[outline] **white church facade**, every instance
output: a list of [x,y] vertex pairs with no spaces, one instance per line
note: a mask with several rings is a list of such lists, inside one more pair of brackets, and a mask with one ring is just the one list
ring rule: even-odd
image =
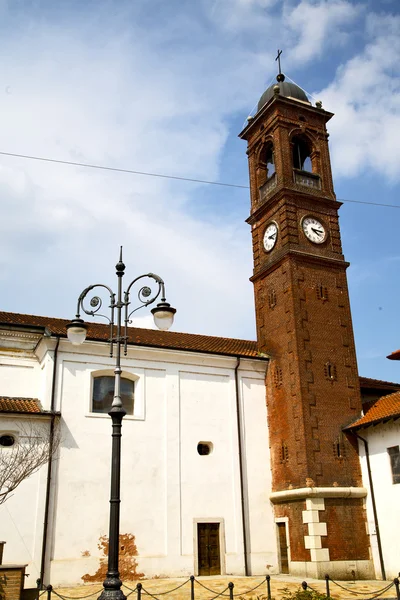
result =
[[[247,549],[251,571],[264,574],[267,565],[278,565],[276,537],[273,512],[264,508],[271,489],[265,392],[266,358],[258,358],[254,349],[235,347],[225,354],[197,352],[195,339],[188,351],[129,345],[128,356],[122,360],[123,381],[132,382],[134,393],[133,410],[124,417],[121,490],[121,534],[134,535],[138,553],[138,569],[149,577],[164,575],[175,576],[199,573],[198,532],[211,522],[218,535],[218,572],[244,574],[244,536],[251,541],[251,548]],[[61,441],[53,466],[49,503],[46,571],[55,584],[80,582],[85,574],[95,574],[99,564],[98,540],[108,533],[108,512],[111,432],[109,415],[92,406],[95,383],[113,377],[113,365],[107,341],[91,341],[78,348],[65,339],[60,341],[55,360],[55,338],[44,331],[53,324],[43,319],[43,333],[32,331],[26,318],[26,324],[0,332],[2,395],[16,406],[15,398],[39,399],[41,413],[1,412],[1,433],[18,435],[21,423],[45,418],[50,421],[49,410],[61,414]],[[42,467],[40,471],[23,482],[13,496],[0,507],[1,538],[7,541],[4,552],[7,562],[28,564],[29,584],[33,586],[40,573],[46,493],[47,467]],[[65,322],[53,320],[57,330],[65,328]],[[167,343],[172,334],[163,331]]]

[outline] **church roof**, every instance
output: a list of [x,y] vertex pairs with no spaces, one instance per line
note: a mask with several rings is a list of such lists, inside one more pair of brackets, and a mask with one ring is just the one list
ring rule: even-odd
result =
[[[133,327],[128,327],[128,344],[132,345],[216,354],[242,357],[266,359],[266,356],[259,353],[256,341],[211,336],[168,331],[153,330]],[[21,326],[47,329],[54,335],[66,337],[66,326],[69,321],[64,319],[14,313],[0,312],[0,326]],[[92,322],[87,322],[88,328],[87,339],[97,341],[109,341],[109,325]]]
[[400,418],[400,391],[384,396],[377,401],[366,413],[366,414],[353,423],[347,426],[345,429],[352,430],[380,423],[383,423],[392,419]]
[[[246,358],[257,358],[265,360],[268,358],[266,354],[262,354],[258,351],[257,342],[255,341],[170,331],[163,331],[132,327],[128,327],[128,344],[137,346],[161,348],[176,350],[188,351]],[[35,328],[43,331],[48,330],[50,334],[66,338],[66,326],[70,321],[65,319],[0,311],[0,328],[13,327]],[[359,377],[360,386],[362,390],[373,390],[400,391],[400,384],[386,381],[363,377]],[[88,328],[87,339],[95,341],[109,341],[109,325],[92,322],[86,322]]]
[[310,104],[310,103],[306,94],[302,89],[293,82],[284,81],[277,82],[268,87],[259,100],[257,110],[259,111],[274,95],[274,89],[277,84],[279,87],[279,94],[282,96],[295,99]]

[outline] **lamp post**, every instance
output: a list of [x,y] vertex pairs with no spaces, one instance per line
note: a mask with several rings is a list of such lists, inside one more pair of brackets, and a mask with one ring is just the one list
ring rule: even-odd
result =
[[[120,515],[120,479],[121,457],[121,436],[122,420],[126,413],[121,400],[121,346],[124,345],[124,354],[127,355],[127,343],[128,339],[127,330],[131,315],[138,310],[153,303],[160,296],[160,302],[151,310],[156,326],[162,330],[167,330],[171,327],[176,310],[166,302],[164,281],[157,275],[150,273],[138,276],[129,285],[123,294],[122,287],[122,280],[124,276],[125,266],[122,260],[122,246],[119,261],[116,266],[116,273],[118,280],[117,296],[107,285],[101,284],[91,285],[83,290],[78,299],[76,318],[67,325],[67,335],[72,344],[79,345],[84,342],[87,332],[87,327],[80,315],[81,310],[90,316],[100,316],[107,319],[110,325],[110,356],[113,356],[114,343],[116,347],[114,398],[109,413],[112,420],[111,492],[110,497],[109,538],[108,569],[99,600],[125,600],[125,596],[121,589],[122,583],[119,576],[119,537]],[[109,293],[111,314],[110,318],[98,312],[103,304],[99,296],[92,297],[90,301],[91,310],[84,307],[84,301],[87,296],[95,288],[104,288]],[[144,285],[140,288],[137,296],[140,305],[130,311],[130,297],[132,285],[145,278],[149,279],[158,286],[154,292],[151,287]],[[122,313],[124,309],[124,330],[122,336]]]

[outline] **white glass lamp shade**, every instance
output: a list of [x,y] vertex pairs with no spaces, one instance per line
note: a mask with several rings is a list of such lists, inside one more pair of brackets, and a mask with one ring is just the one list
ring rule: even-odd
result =
[[77,318],[67,325],[67,335],[70,342],[74,345],[81,345],[85,341],[87,332],[87,327],[82,319]]
[[165,302],[160,302],[155,308],[151,310],[154,320],[155,324],[157,328],[164,331],[170,329],[173,323],[176,311],[169,303]]

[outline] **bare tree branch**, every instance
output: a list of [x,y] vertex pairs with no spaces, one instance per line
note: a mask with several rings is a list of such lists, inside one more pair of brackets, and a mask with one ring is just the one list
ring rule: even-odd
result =
[[50,457],[54,457],[60,442],[60,434],[59,419],[56,419],[53,430],[53,436],[50,435],[51,428],[51,424],[32,420],[27,423],[15,422],[18,433],[14,445],[7,447],[0,447],[0,505],[4,503],[10,495],[20,484],[24,480],[34,473],[43,465],[47,463]]

